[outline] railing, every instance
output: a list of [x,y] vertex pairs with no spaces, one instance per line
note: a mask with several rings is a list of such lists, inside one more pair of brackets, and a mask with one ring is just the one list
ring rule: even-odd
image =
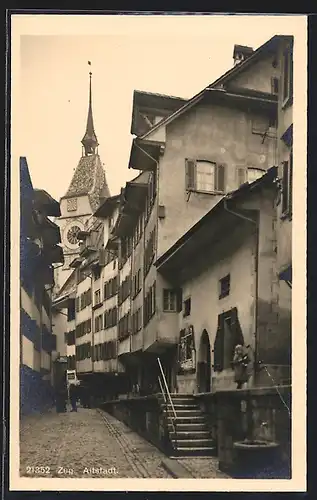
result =
[[[161,363],[160,358],[157,358],[158,363],[165,388],[165,393],[160,376],[158,376],[159,385],[163,396],[166,408],[167,416],[167,424],[168,422],[169,417],[168,408],[168,400],[170,404],[173,414],[170,418],[171,418],[171,421],[175,438],[175,444],[177,447],[177,443],[176,422],[177,416],[170,393],[165,376]],[[173,440],[171,440],[172,442],[173,444]]]

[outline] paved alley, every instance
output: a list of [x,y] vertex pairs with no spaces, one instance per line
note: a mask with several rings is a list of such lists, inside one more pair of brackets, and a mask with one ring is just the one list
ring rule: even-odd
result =
[[96,409],[89,409],[79,408],[77,413],[70,412],[58,414],[54,411],[43,414],[32,415],[24,418],[20,428],[20,475],[24,477],[55,477],[90,478],[94,477],[131,478],[169,478],[173,477],[161,466],[161,460],[165,457],[159,450],[130,429],[124,424],[108,414]]

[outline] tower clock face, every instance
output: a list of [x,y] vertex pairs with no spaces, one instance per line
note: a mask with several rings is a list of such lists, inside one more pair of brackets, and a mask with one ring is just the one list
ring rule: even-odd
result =
[[80,227],[76,225],[73,225],[67,232],[66,238],[67,236],[67,240],[71,245],[75,245],[78,244],[78,237],[77,239],[78,234],[80,231]]
[[75,221],[69,223],[65,228],[63,232],[63,240],[66,247],[70,250],[77,251],[79,245],[78,234],[79,232],[83,230],[83,225],[79,222],[77,220],[73,220]]

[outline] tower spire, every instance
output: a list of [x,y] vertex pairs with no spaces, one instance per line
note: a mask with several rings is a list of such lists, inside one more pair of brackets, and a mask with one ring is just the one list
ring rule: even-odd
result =
[[[92,92],[91,87],[92,73],[90,70],[89,75],[89,102],[87,122],[86,131],[84,136],[81,142],[84,148],[85,157],[91,154],[95,154],[97,148],[99,144],[97,138],[94,128],[93,120],[92,105]],[[88,64],[91,65],[91,61],[88,61]]]

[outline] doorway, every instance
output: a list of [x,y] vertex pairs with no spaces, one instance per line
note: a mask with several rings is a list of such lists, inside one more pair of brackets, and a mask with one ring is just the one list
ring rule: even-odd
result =
[[201,337],[199,351],[199,357],[197,367],[197,380],[198,390],[200,393],[211,392],[211,351],[209,338],[208,331],[204,330]]

